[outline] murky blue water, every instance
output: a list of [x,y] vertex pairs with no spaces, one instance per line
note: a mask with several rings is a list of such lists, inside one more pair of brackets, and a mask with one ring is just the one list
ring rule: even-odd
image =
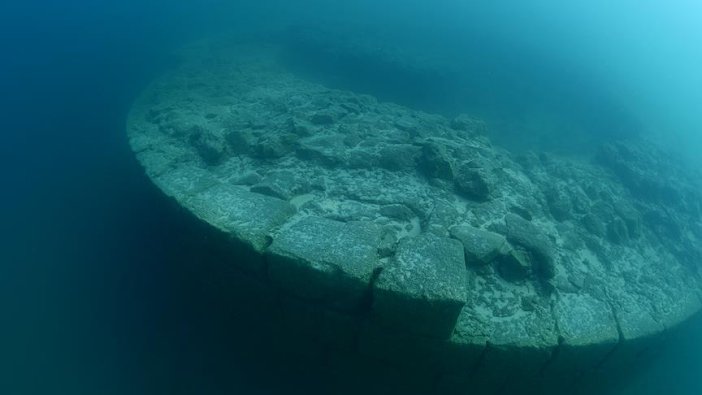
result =
[[[516,150],[538,147],[569,153],[614,137],[648,133],[695,160],[702,143],[698,105],[702,89],[700,42],[702,31],[695,22],[702,9],[696,2],[587,2],[567,6],[555,1],[517,2],[468,6],[458,1],[360,1],[348,4],[332,1],[142,1],[47,1],[0,5],[0,181],[0,394],[259,394],[330,393],[323,377],[297,368],[265,347],[269,336],[250,320],[244,325],[237,318],[246,314],[217,299],[192,278],[198,234],[146,178],[130,152],[125,139],[125,117],[133,99],[150,80],[174,65],[173,50],[192,40],[224,35],[267,37],[289,45],[289,67],[332,86],[360,91],[416,108],[450,115],[466,111],[485,117],[495,130],[494,140]],[[611,388],[612,394],[702,394],[699,374],[702,370],[702,325],[698,321],[651,366],[624,388]],[[358,41],[370,48],[401,48],[390,57],[373,57],[370,52],[338,51]],[[427,67],[402,67],[403,59],[416,59]]]

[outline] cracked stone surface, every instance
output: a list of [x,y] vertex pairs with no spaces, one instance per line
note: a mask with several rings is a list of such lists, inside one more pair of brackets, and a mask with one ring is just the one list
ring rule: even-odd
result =
[[560,157],[545,153],[513,154],[490,144],[484,123],[464,115],[453,120],[388,103],[357,93],[330,89],[287,72],[276,60],[277,47],[238,45],[207,45],[191,48],[180,67],[155,80],[134,103],[127,126],[131,147],[156,185],[197,217],[265,258],[258,273],[283,292],[319,308],[370,316],[392,335],[435,339],[452,375],[477,375],[488,382],[489,372],[526,366],[533,375],[594,368],[608,358],[618,346],[661,335],[700,310],[702,259],[702,191],[699,173],[685,167],[650,141],[607,142],[593,158]]

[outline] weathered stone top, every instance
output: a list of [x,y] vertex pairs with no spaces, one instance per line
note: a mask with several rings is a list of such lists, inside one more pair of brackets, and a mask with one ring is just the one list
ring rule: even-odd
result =
[[457,344],[546,349],[562,344],[577,346],[630,340],[656,334],[686,319],[700,308],[702,218],[700,178],[663,155],[653,143],[634,141],[607,144],[596,158],[567,158],[535,153],[517,156],[490,144],[485,124],[466,115],[450,119],[378,101],[369,96],[326,88],[293,75],[277,65],[275,48],[234,48],[206,48],[149,86],[133,106],[128,125],[130,143],[149,176],[165,192],[197,216],[267,258],[261,271],[284,291],[333,309],[356,311],[370,308],[378,324],[404,333],[447,339]]

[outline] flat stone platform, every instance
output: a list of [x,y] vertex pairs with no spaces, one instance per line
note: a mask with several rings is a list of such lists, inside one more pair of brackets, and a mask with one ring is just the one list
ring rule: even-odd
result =
[[674,328],[699,311],[702,301],[702,189],[699,176],[647,141],[608,142],[592,157],[561,157],[546,153],[513,154],[490,144],[485,123],[465,115],[450,119],[383,102],[362,94],[330,89],[287,72],[278,62],[274,46],[205,45],[191,50],[180,67],[155,80],[135,102],[128,120],[128,136],[134,152],[155,184],[207,227],[226,252],[221,259],[222,267],[252,280],[263,292],[250,292],[251,299],[269,295],[284,324],[326,349],[325,361],[344,372],[352,363],[389,378],[388,386],[402,392],[475,394],[554,393],[582,390],[595,374],[606,378],[647,359]]

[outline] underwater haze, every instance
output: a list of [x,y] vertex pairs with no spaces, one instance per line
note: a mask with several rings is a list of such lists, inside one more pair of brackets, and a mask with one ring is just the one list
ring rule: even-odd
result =
[[[133,102],[151,81],[177,67],[184,48],[195,42],[229,40],[282,45],[285,65],[299,75],[332,88],[364,93],[411,108],[450,117],[465,113],[485,120],[492,142],[518,154],[537,149],[560,155],[589,155],[604,142],[642,136],[662,144],[699,171],[702,142],[702,23],[702,3],[690,0],[652,1],[557,1],[361,0],[344,2],[328,0],[75,1],[6,1],[0,4],[0,177],[0,214],[0,394],[329,394],[335,391],[322,375],[304,368],[272,349],[265,323],[256,322],[256,312],[221,299],[198,280],[197,262],[203,243],[201,234],[145,175],[127,143],[126,120]],[[696,316],[651,364],[621,385],[607,389],[607,394],[702,394],[702,320]]]

